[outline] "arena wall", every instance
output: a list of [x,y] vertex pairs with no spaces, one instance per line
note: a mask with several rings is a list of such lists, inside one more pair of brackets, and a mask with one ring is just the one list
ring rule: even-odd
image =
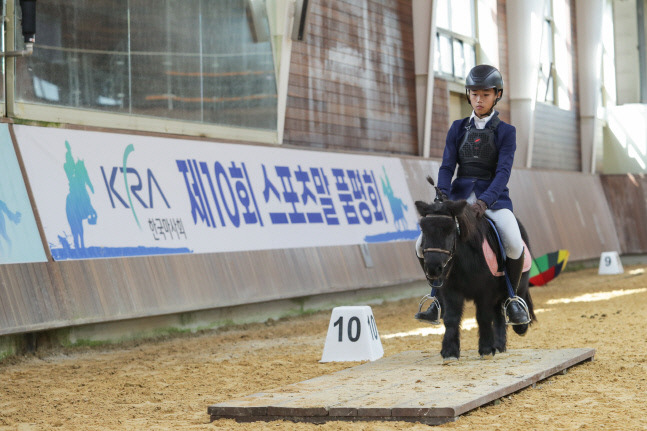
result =
[[623,254],[643,254],[647,252],[647,228],[644,223],[647,213],[647,179],[644,174],[626,174],[622,175],[601,175],[602,188],[612,214],[619,241],[621,247],[619,251]]
[[[0,305],[0,335],[16,334],[64,327],[229,307],[239,305],[353,291],[402,284],[423,278],[414,254],[412,240],[355,245],[293,248],[212,253],[55,261],[48,251],[47,262],[21,263],[0,266],[0,284],[3,290]],[[537,255],[558,249],[569,249],[572,261],[595,258],[604,250],[637,250],[622,247],[616,234],[616,227],[599,177],[570,172],[516,169],[512,173],[511,190],[517,214],[527,227],[533,252]],[[412,200],[433,200],[433,190],[424,179],[428,175],[436,178],[439,165],[437,160],[391,156],[401,163]],[[42,234],[44,221],[34,205],[37,224]]]

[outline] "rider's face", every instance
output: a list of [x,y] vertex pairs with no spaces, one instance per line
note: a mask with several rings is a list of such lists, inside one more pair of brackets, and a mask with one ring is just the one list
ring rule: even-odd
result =
[[483,89],[481,90],[470,90],[469,93],[470,101],[475,113],[479,118],[484,116],[488,114],[495,104],[497,95],[495,89]]

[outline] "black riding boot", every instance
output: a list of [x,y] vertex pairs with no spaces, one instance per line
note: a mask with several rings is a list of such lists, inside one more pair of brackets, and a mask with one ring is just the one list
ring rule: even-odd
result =
[[[510,324],[525,324],[530,322],[530,317],[528,313],[527,308],[522,305],[521,298],[515,296],[514,298],[509,298],[505,305],[504,305]],[[523,253],[519,259],[512,259],[508,258],[506,262],[506,268],[509,280],[516,295],[523,271],[524,257]]]
[[[420,321],[425,321],[423,322],[433,324],[435,325],[440,324],[441,313],[440,304],[437,299],[432,301],[428,308],[424,311],[420,311],[414,315],[414,318]],[[418,258],[420,264],[424,271],[424,258]],[[426,301],[427,297],[422,297],[421,306]],[[432,293],[434,289],[430,281],[428,279],[428,284],[432,289]]]

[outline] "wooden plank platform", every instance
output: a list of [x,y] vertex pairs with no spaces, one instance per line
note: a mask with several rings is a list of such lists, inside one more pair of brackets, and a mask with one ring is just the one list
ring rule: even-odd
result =
[[322,423],[327,421],[354,420],[412,421],[433,425],[454,421],[461,414],[532,385],[539,381],[584,361],[592,360],[596,350],[588,348],[550,350],[512,350],[488,360],[482,360],[476,351],[463,352],[459,361],[444,366],[438,352],[409,351],[294,384],[209,406],[208,411],[212,421],[221,418],[233,418],[241,422],[256,421],[286,420]]

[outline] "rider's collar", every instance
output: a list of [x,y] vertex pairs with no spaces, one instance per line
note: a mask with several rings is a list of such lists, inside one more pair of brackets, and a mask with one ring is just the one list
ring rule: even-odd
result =
[[474,111],[472,113],[470,117],[470,122],[473,118],[475,126],[478,129],[484,129],[486,125],[495,114],[496,112],[493,108],[491,114],[486,117],[482,118],[482,119],[477,116],[476,115]]

